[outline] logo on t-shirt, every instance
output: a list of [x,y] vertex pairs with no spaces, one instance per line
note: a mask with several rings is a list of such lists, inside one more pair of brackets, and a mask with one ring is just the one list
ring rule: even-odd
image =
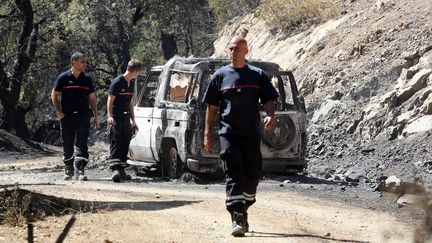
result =
[[73,81],[71,80],[70,79],[68,83],[70,84],[73,84]]
[[122,89],[121,92],[125,92],[125,89]]

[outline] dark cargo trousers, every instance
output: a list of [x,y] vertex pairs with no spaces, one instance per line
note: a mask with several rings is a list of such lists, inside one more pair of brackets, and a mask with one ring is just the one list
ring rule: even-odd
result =
[[[77,170],[83,170],[87,164],[89,155],[88,152],[88,147],[87,143],[89,134],[90,124],[90,115],[89,111],[83,111],[81,112],[75,112],[70,114],[66,114],[62,120],[61,118],[61,134],[63,142],[63,160],[65,164],[69,166],[73,165]],[[74,144],[75,146],[75,155],[74,152]]]
[[110,154],[108,158],[109,165],[111,170],[116,170],[121,169],[127,167],[127,157],[129,149],[130,142],[132,138],[132,129],[130,121],[130,116],[129,112],[124,114],[114,114],[115,126],[115,134],[114,138],[110,142]]
[[245,212],[249,206],[255,203],[255,199],[257,188],[261,174],[262,164],[262,157],[260,149],[261,137],[257,135],[249,136],[227,135],[220,135],[220,141],[221,147],[220,158],[222,163],[222,167],[226,175],[226,208],[230,213],[237,212]]

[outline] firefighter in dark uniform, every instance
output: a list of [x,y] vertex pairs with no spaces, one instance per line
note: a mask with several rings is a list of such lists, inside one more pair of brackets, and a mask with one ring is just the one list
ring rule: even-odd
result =
[[226,175],[226,207],[230,214],[233,224],[231,234],[235,236],[243,236],[249,229],[247,209],[255,202],[256,191],[261,174],[262,156],[260,151],[261,137],[261,119],[259,109],[259,100],[262,104],[266,115],[263,122],[265,129],[272,129],[274,125],[275,103],[278,95],[267,76],[262,69],[247,64],[245,57],[248,52],[247,41],[241,37],[234,37],[229,44],[230,65],[225,66],[217,70],[213,75],[204,97],[204,101],[207,105],[205,124],[204,144],[206,152],[211,153],[212,149],[211,135],[217,113],[219,110],[219,133],[221,149],[220,154],[223,169]]
[[[94,118],[93,122],[96,129],[99,127],[99,120],[97,108],[95,91],[91,77],[84,73],[87,63],[85,55],[81,53],[74,53],[71,57],[70,61],[71,65],[71,69],[59,75],[52,90],[51,97],[57,115],[60,120],[61,126],[61,134],[63,142],[63,147],[65,170],[64,180],[70,180],[74,175],[74,171],[77,179],[83,181],[88,180],[84,174],[84,170],[89,158],[87,142],[89,134],[90,122],[90,116],[89,103],[93,112]],[[61,102],[58,101],[61,95]],[[75,152],[74,149],[74,142],[75,144]]]
[[131,179],[130,175],[126,174],[125,169],[127,166],[127,156],[132,135],[139,129],[135,121],[132,98],[134,97],[134,86],[132,80],[139,76],[142,67],[142,63],[135,59],[129,61],[126,72],[112,80],[111,84],[108,91],[107,109],[108,119],[107,121],[110,127],[110,130],[115,134],[111,136],[110,147],[110,153],[108,159],[110,165],[110,169],[113,172],[112,177],[113,182],[118,182]]

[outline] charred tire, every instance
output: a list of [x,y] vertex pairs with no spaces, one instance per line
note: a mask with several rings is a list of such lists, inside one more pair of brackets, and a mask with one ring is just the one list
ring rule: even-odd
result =
[[275,122],[274,129],[270,130],[264,130],[262,138],[263,138],[263,142],[276,149],[281,150],[287,148],[291,144],[295,137],[295,133],[296,129],[294,123],[290,117],[285,115],[275,115]]
[[167,141],[163,146],[161,165],[162,167],[163,176],[172,179],[176,178],[181,174],[182,170],[182,163],[180,158],[177,152],[177,149],[175,143],[171,141]]

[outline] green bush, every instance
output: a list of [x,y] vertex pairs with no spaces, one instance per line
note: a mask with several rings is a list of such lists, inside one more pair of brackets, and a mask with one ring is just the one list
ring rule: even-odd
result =
[[313,25],[321,23],[336,16],[340,11],[340,5],[330,0],[263,0],[258,9],[259,16],[266,21],[268,25],[275,27],[285,32],[288,31],[291,35],[303,30]]
[[217,30],[219,31],[231,20],[236,17],[253,11],[259,4],[261,0],[210,0],[209,5],[212,10],[216,16],[217,22]]

